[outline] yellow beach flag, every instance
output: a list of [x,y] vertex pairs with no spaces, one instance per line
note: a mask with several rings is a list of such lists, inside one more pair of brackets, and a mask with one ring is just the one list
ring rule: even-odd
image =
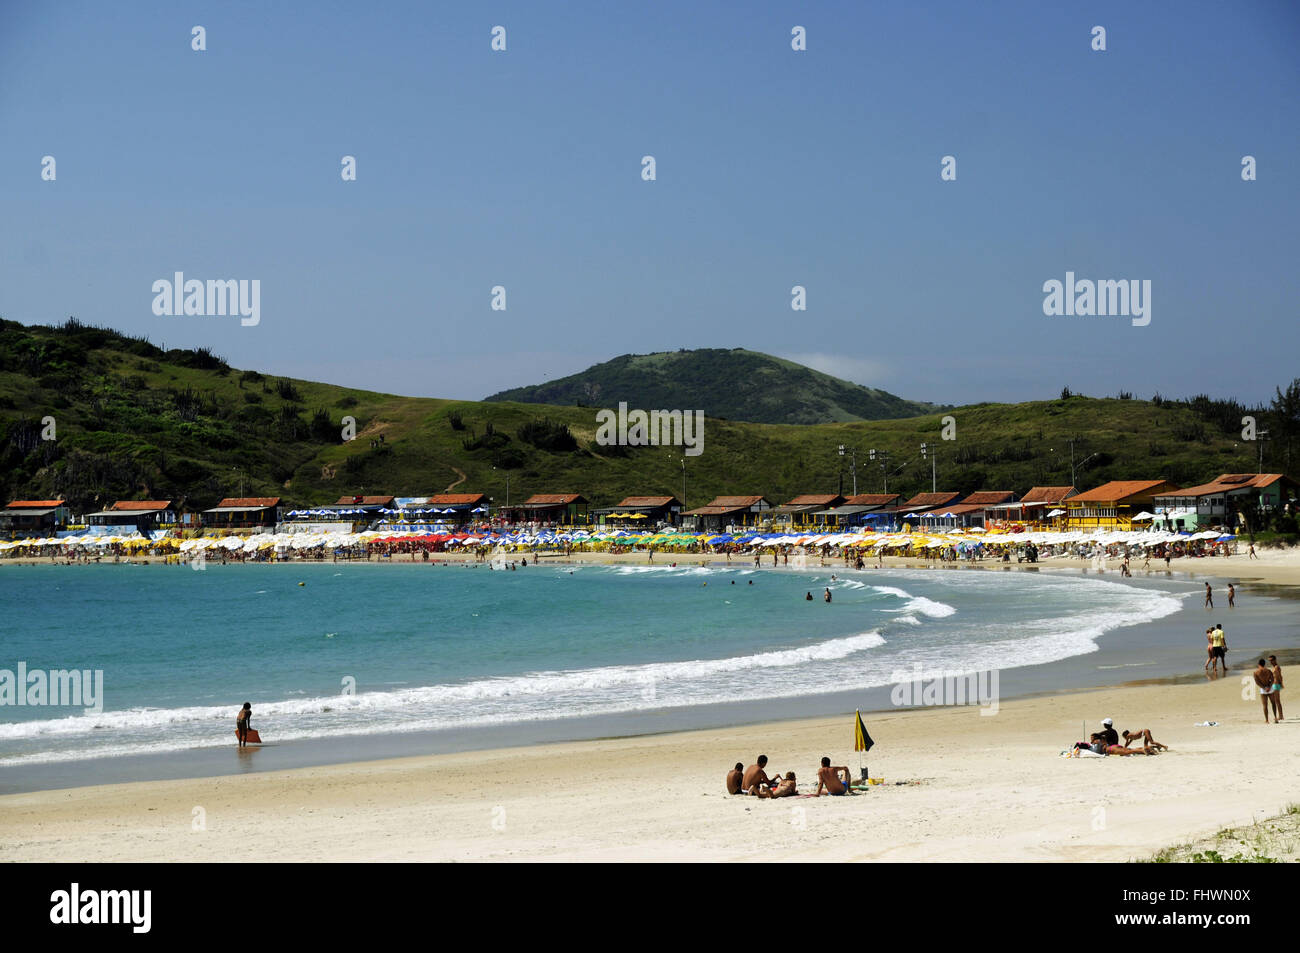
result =
[[854,750],[858,752],[867,752],[873,747],[874,743],[866,729],[861,716],[860,710],[857,710],[855,720],[855,731]]

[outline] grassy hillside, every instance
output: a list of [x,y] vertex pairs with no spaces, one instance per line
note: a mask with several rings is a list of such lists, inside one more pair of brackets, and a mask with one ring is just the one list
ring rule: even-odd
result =
[[700,410],[712,417],[763,423],[807,424],[912,417],[941,409],[936,405],[906,400],[883,391],[851,383],[798,364],[761,353],[737,348],[686,350],[638,355],[627,354],[591,367],[575,375],[539,385],[511,389],[489,396],[486,400],[614,408],[623,400],[630,408]]
[[[225,495],[275,495],[297,505],[332,501],[343,494],[388,492],[415,496],[449,489],[484,492],[504,503],[507,473],[513,502],[535,492],[576,490],[597,504],[615,502],[625,494],[682,493],[682,455],[679,449],[594,447],[595,409],[510,402],[465,402],[405,397],[238,371],[206,351],[163,351],[146,341],[74,324],[55,329],[0,322],[0,493],[7,499],[64,496],[79,513],[118,498],[183,498],[194,507],[210,506]],[[980,404],[953,410],[958,440],[939,443],[938,487],[962,492],[983,488],[1024,491],[1033,484],[1070,482],[1068,437],[1074,436],[1077,460],[1096,453],[1078,472],[1083,487],[1118,478],[1164,477],[1186,485],[1226,471],[1254,471],[1257,450],[1239,440],[1240,407],[1225,402],[1181,403],[1073,397],[1011,405]],[[890,490],[909,493],[930,489],[930,467],[919,456],[920,441],[939,441],[940,413],[915,418],[807,426],[707,420],[702,456],[686,458],[687,502],[693,507],[720,493],[761,493],[778,504],[801,492],[830,492],[851,487],[847,460],[835,452],[839,443],[858,447],[858,491],[879,491],[883,476],[865,458],[872,447],[892,453]],[[357,439],[344,443],[340,434],[343,415],[356,417]],[[1281,444],[1267,444],[1266,466],[1281,468]],[[58,439],[41,440],[42,418],[53,416]],[[681,407],[670,395],[660,406]]]

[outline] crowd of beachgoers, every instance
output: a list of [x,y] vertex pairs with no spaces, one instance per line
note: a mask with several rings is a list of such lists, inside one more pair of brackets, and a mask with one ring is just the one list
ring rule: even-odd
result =
[[683,556],[713,555],[789,565],[791,556],[811,557],[861,567],[889,556],[940,562],[1016,561],[1033,563],[1045,557],[1174,559],[1239,554],[1236,536],[1209,530],[1193,534],[1152,531],[983,531],[979,529],[948,531],[877,532],[873,531],[693,533],[666,527],[656,531],[552,527],[480,528],[442,532],[409,532],[398,527],[357,532],[268,532],[184,537],[170,534],[91,535],[20,539],[0,542],[0,559],[81,562],[119,561],[142,558],[185,563],[194,561],[251,562],[430,559],[441,554],[488,563],[497,555],[571,556],[577,553],[645,554],[648,561]]

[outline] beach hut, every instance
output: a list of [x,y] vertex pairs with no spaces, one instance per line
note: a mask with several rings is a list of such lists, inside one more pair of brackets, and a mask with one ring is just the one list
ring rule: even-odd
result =
[[52,536],[58,531],[66,527],[69,519],[69,511],[63,499],[53,500],[18,500],[10,502],[0,514],[0,532],[10,537],[29,536]]
[[215,507],[203,511],[203,525],[218,529],[274,529],[278,521],[279,496],[264,498],[225,498]]
[[[683,504],[674,495],[664,496],[626,496],[615,506],[592,507],[589,511],[593,521],[602,524],[621,525],[630,520],[641,522],[650,527],[666,524],[674,526],[680,525]],[[636,514],[641,514],[641,520],[636,519]]]
[[89,526],[98,527],[107,527],[109,532],[127,535],[134,533],[147,534],[158,528],[174,527],[178,521],[177,511],[171,500],[144,500],[140,501],[117,501],[108,509],[88,514],[86,518]]
[[579,493],[536,493],[521,503],[508,508],[513,522],[529,522],[573,525],[587,522],[589,501]]
[[694,525],[703,532],[719,533],[727,526],[753,526],[758,524],[766,513],[771,510],[772,504],[762,496],[717,496],[709,504],[686,512],[684,516],[693,518]]
[[1179,489],[1167,480],[1139,480],[1135,481],[1111,481],[1093,489],[1068,498],[1065,502],[1065,526],[1067,530],[1128,530],[1132,528],[1132,517],[1143,510],[1153,508],[1155,496]]
[[801,494],[772,510],[772,515],[779,521],[786,522],[795,527],[809,526],[815,522],[815,516],[817,512],[840,506],[846,501],[844,496],[837,494]]
[[1295,498],[1298,482],[1282,474],[1229,474],[1225,473],[1206,484],[1160,493],[1155,496],[1153,511],[1156,526],[1170,532],[1182,530],[1193,531],[1202,526],[1217,525],[1246,529],[1242,524],[1247,512],[1267,513],[1278,510]]

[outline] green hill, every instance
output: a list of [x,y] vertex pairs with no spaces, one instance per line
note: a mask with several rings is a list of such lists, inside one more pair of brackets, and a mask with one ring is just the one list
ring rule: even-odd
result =
[[762,423],[808,424],[913,417],[942,409],[937,405],[906,400],[882,391],[845,381],[801,365],[765,354],[738,348],[686,350],[638,355],[628,354],[591,367],[575,375],[539,385],[511,389],[489,396],[485,400],[614,408],[624,400],[630,408],[700,410],[713,417]]
[[[293,505],[330,502],[347,493],[418,495],[449,490],[484,492],[504,503],[508,474],[513,502],[536,492],[579,491],[595,504],[614,503],[627,494],[682,493],[682,452],[676,447],[596,447],[594,408],[510,402],[468,402],[406,397],[240,371],[205,350],[162,350],[145,340],[71,322],[57,329],[0,321],[0,494],[9,499],[65,497],[79,514],[119,498],[172,498],[203,508],[228,495],[280,496]],[[983,404],[953,409],[958,440],[938,443],[938,487],[947,490],[1009,489],[1021,494],[1032,485],[1070,483],[1068,438],[1073,437],[1080,466],[1078,481],[1084,487],[1119,478],[1163,477],[1187,486],[1225,471],[1254,472],[1258,447],[1240,441],[1241,405],[1201,397],[1185,402],[1075,397],[1010,405]],[[765,424],[708,418],[702,455],[686,458],[687,502],[694,507],[721,493],[761,493],[777,504],[801,493],[850,490],[849,462],[835,451],[840,443],[858,448],[858,490],[880,491],[883,474],[866,460],[870,447],[891,452],[890,490],[908,494],[930,489],[930,464],[920,458],[919,443],[939,440],[941,413],[903,419],[811,425]],[[1256,410],[1273,433],[1264,456],[1265,468],[1283,469],[1283,421]],[[355,417],[357,439],[341,440],[343,415]],[[42,440],[43,419],[53,418],[56,440]],[[670,396],[653,404],[679,409],[691,402]]]

